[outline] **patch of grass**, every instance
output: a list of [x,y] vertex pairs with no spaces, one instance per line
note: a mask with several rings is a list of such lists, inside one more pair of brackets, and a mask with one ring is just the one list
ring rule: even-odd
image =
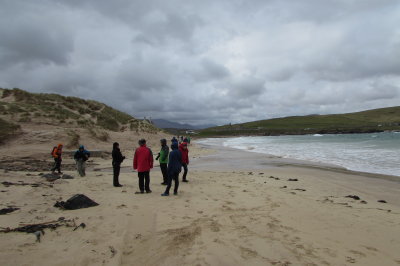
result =
[[10,139],[11,137],[16,135],[19,131],[20,130],[20,126],[6,121],[0,118],[0,143],[2,144],[6,142],[6,140]]
[[69,138],[68,139],[68,143],[67,141],[66,147],[69,148],[78,147],[80,138],[80,135],[74,131],[73,130],[69,130],[67,133]]
[[92,137],[101,141],[106,142],[108,141],[110,137],[108,133],[104,131],[100,131],[96,130],[92,127],[91,126],[88,130]]
[[257,121],[240,124],[228,125],[218,127],[210,128],[200,131],[200,136],[218,136],[241,135],[276,135],[311,134],[357,133],[380,132],[386,130],[400,130],[400,107],[392,107],[365,111],[361,112],[344,114],[324,115],[296,116]]

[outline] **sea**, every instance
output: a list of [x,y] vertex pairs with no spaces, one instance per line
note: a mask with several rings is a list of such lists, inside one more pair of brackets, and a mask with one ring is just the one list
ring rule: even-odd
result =
[[213,145],[217,145],[276,156],[286,158],[296,159],[337,165],[351,170],[365,172],[398,176],[400,177],[400,132],[384,132],[382,133],[360,134],[327,134],[279,136],[231,137],[233,138],[210,138],[201,140],[200,143],[205,143]]

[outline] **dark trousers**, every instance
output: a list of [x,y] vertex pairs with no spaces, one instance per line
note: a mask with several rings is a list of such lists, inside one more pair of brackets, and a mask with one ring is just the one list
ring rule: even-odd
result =
[[120,169],[120,165],[118,164],[113,164],[113,185],[116,186],[120,185],[119,180]]
[[165,192],[165,194],[169,194],[169,190],[170,190],[172,184],[172,180],[174,180],[175,184],[174,189],[174,193],[177,193],[179,185],[179,172],[170,174],[169,173],[167,185]]
[[139,188],[141,192],[144,192],[146,190],[147,192],[151,191],[149,185],[150,187],[150,176],[149,171],[145,172],[138,172],[139,184]]
[[60,174],[61,170],[61,161],[63,161],[59,158],[54,158],[55,163],[54,164],[53,168],[51,170],[54,172],[56,169]]
[[167,165],[167,163],[160,163],[160,167],[163,177],[163,183],[167,183],[168,181]]
[[183,166],[184,171],[183,175],[182,180],[186,180],[187,172],[188,174],[188,169],[187,164],[183,163],[182,163],[182,168]]

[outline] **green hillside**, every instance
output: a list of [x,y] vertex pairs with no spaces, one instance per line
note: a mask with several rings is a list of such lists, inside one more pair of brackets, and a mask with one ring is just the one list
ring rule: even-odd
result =
[[343,114],[323,115],[296,116],[257,121],[240,124],[227,125],[205,129],[200,132],[200,136],[220,136],[243,135],[281,135],[326,134],[349,133],[358,133],[379,132],[387,130],[400,130],[400,107],[385,108],[370,110],[360,112]]
[[139,120],[125,113],[112,108],[100,102],[73,97],[67,97],[55,94],[32,93],[19,89],[0,89],[0,124],[1,128],[0,135],[1,138],[6,138],[17,132],[21,125],[28,124],[34,124],[38,125],[43,124],[48,125],[61,126],[67,128],[72,128],[77,127],[82,128],[86,128],[96,134],[102,130],[117,131],[124,131],[128,130],[154,133],[160,130],[146,121]]

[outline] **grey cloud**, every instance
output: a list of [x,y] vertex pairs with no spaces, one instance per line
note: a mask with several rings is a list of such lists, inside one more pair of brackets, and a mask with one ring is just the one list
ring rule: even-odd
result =
[[345,112],[396,105],[400,102],[400,42],[398,34],[400,3],[389,0],[329,0],[325,1],[313,0],[285,1],[275,0],[193,1],[173,0],[169,1],[93,0],[56,0],[20,1],[2,0],[0,6],[0,87],[19,87],[37,92],[52,92],[99,100],[139,117],[148,116],[196,124],[210,123],[225,124],[288,115]]

